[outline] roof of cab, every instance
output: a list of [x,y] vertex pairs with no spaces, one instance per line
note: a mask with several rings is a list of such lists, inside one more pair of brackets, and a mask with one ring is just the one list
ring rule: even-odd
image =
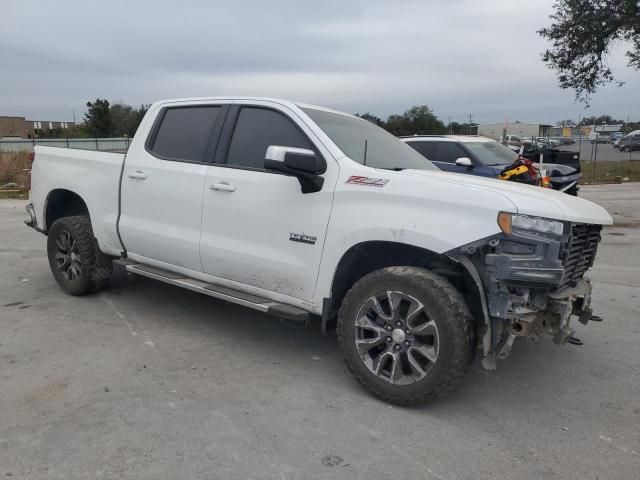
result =
[[466,143],[473,142],[491,142],[496,141],[489,138],[483,136],[471,135],[415,135],[411,136],[404,136],[399,138],[405,142],[412,141],[418,141],[422,142],[435,141],[446,141]]
[[217,96],[213,97],[199,97],[185,98],[165,99],[154,102],[159,104],[199,102],[208,101],[263,101],[276,103],[284,106],[293,107],[313,109],[353,117],[353,115],[321,106],[271,97],[243,96]]

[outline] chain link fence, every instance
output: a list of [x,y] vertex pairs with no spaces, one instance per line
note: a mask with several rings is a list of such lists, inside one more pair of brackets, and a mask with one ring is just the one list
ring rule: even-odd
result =
[[128,150],[131,140],[130,138],[63,138],[59,139],[0,139],[0,152],[32,151],[36,145],[47,146],[110,152],[124,153]]

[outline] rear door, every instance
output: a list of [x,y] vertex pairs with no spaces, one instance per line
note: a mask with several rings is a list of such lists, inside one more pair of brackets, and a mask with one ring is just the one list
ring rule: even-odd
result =
[[199,248],[201,226],[203,190],[209,166],[212,162],[217,140],[228,106],[223,104],[202,104],[185,106],[178,105],[165,107],[160,111],[143,147],[139,146],[127,155],[122,179],[120,233],[130,258],[135,259],[141,257],[197,271],[202,271]]
[[[337,176],[337,165],[298,116],[286,107],[266,103],[261,105],[236,105],[229,113],[214,165],[209,168],[205,184],[201,255],[204,272],[220,278],[309,302],[312,300],[333,198],[333,190]],[[303,194],[297,178],[263,169],[266,149],[271,145],[313,149],[327,161],[324,186],[319,192]]]

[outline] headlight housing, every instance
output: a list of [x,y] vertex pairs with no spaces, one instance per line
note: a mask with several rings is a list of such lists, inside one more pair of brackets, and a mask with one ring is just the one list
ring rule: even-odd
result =
[[561,221],[538,217],[525,215],[515,214],[507,212],[500,212],[497,221],[503,233],[508,234],[512,233],[513,228],[558,236],[562,235],[564,231],[564,225]]

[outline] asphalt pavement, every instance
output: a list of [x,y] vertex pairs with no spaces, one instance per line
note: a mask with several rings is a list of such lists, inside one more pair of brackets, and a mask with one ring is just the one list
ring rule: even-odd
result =
[[465,383],[445,398],[419,408],[395,408],[371,397],[348,375],[334,336],[322,336],[317,322],[301,327],[244,308],[143,278],[129,278],[120,272],[106,291],[81,298],[64,295],[53,280],[45,255],[45,237],[23,226],[25,201],[0,200],[0,477],[16,479],[381,479],[637,479],[640,469],[640,184],[584,186],[580,194],[603,204],[614,216],[618,225],[606,229],[592,276],[594,287],[593,308],[605,321],[576,327],[584,345],[558,347],[547,337],[536,346],[517,340],[511,356],[491,372],[483,371],[477,361]]
[[569,151],[580,152],[580,159],[583,161],[607,161],[624,161],[631,160],[640,161],[640,150],[636,150],[631,152],[622,152],[618,149],[613,148],[612,144],[606,143],[598,143],[596,149],[596,144],[592,144],[585,136],[580,143],[577,139],[575,144],[559,147],[559,149]]

